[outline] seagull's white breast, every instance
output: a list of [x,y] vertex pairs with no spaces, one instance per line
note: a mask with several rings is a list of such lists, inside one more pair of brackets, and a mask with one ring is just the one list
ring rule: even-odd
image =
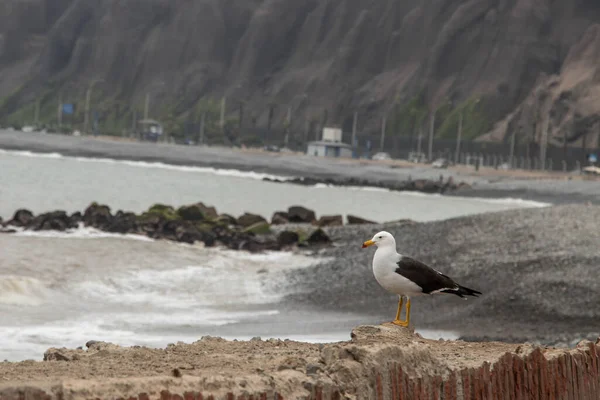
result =
[[412,296],[421,295],[423,294],[422,289],[415,283],[395,272],[398,267],[397,263],[401,257],[394,249],[378,248],[374,254],[373,263],[373,272],[376,280],[383,288],[392,293],[400,295]]

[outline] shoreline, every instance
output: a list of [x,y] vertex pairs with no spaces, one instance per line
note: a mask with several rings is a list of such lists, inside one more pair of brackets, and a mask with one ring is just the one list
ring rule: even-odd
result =
[[0,148],[9,151],[26,151],[34,153],[56,153],[68,157],[101,158],[119,161],[135,161],[165,164],[184,167],[198,167],[241,171],[247,173],[265,174],[277,178],[297,178],[308,177],[320,180],[350,180],[364,182],[373,187],[383,184],[397,185],[401,181],[422,180],[438,181],[441,175],[445,181],[451,178],[455,182],[463,182],[470,186],[447,192],[443,195],[453,196],[491,198],[518,198],[555,204],[587,203],[600,204],[600,181],[579,179],[578,175],[570,175],[548,173],[542,178],[540,173],[523,176],[523,171],[512,171],[512,176],[506,176],[506,171],[499,175],[486,175],[466,172],[464,166],[448,169],[435,169],[427,165],[409,165],[401,161],[394,164],[365,160],[317,158],[293,153],[277,153],[216,147],[189,146],[121,141],[47,134],[0,131]]

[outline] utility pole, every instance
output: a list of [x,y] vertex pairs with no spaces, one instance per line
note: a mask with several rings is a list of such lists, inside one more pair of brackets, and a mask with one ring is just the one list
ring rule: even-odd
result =
[[60,129],[62,126],[62,101],[63,103],[62,96],[62,91],[59,95],[58,113],[57,112],[58,125]]
[[386,129],[386,125],[387,119],[385,114],[382,119],[381,131],[380,144],[380,151],[383,151],[385,138]]
[[422,125],[420,125],[419,130],[417,146],[417,151],[418,157],[420,157],[422,146],[422,132],[423,128]]
[[148,119],[149,113],[150,97],[150,93],[147,93],[145,99],[144,116],[144,120]]
[[511,137],[510,148],[509,159],[510,167],[513,168],[514,153],[515,147],[515,142],[516,130],[513,129],[513,131]]
[[430,128],[428,146],[428,158],[430,162],[432,159],[433,142],[433,138],[435,126],[435,109],[431,117],[431,121]]
[[288,106],[286,120],[285,132],[284,143],[284,148],[288,148],[289,139],[289,135],[291,127],[292,110],[291,106]]
[[307,145],[309,132],[309,126],[310,124],[309,119],[306,115],[305,118],[304,135],[304,144]]
[[549,115],[546,113],[544,113],[544,121],[542,127],[541,137],[540,156],[540,169],[545,171],[546,167],[546,157],[548,137],[549,121]]
[[357,130],[358,117],[358,113],[359,112],[355,111],[353,116],[352,135],[351,144],[353,148],[355,146]]
[[201,117],[200,128],[200,135],[199,142],[200,144],[204,144],[204,136],[205,126],[206,112],[204,112]]
[[225,117],[226,99],[224,95],[221,100],[220,120],[220,124],[221,132],[222,133],[224,134],[225,124]]
[[35,126],[38,127],[39,121],[40,103],[40,99],[39,96],[36,100],[35,110],[34,121]]
[[459,122],[457,135],[457,139],[455,155],[455,163],[457,164],[459,163],[460,151],[461,139],[462,135],[463,119],[463,114],[464,110],[462,108],[459,115]]
[[90,115],[90,104],[92,92],[93,88],[96,83],[100,82],[100,80],[94,80],[87,89],[86,94],[85,112],[84,117],[84,134],[88,134],[89,123]]
[[357,126],[358,120],[358,113],[359,112],[355,111],[353,117],[352,134],[351,143],[353,155],[353,157],[358,155],[358,149],[356,143]]
[[132,116],[132,123],[131,132],[134,137],[136,135],[137,121],[137,110],[135,109],[133,109]]

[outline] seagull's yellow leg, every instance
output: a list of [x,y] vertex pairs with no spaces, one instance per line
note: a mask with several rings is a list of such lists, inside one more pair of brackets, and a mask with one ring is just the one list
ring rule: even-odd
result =
[[406,327],[408,327],[410,322],[410,312],[411,306],[410,297],[407,297],[406,312]]
[[[400,296],[400,300],[399,300],[397,312],[396,317],[394,321],[392,321],[393,324],[404,327],[408,327],[408,320],[404,320],[404,321],[400,320],[400,318],[404,297],[405,296]],[[409,303],[410,301],[407,297],[407,307],[409,307]],[[409,308],[407,308],[407,318],[408,316]]]
[[403,296],[399,296],[399,300],[398,305],[396,317],[395,316],[395,321],[399,321],[400,319],[403,303],[404,298]]

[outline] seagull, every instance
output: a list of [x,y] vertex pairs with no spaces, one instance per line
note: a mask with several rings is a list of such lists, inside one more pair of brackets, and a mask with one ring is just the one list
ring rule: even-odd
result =
[[[428,294],[443,293],[453,294],[463,298],[467,296],[477,297],[481,292],[461,286],[449,277],[421,262],[412,258],[396,253],[396,242],[392,234],[382,230],[371,239],[363,242],[362,249],[373,245],[377,246],[373,259],[373,272],[376,280],[384,289],[399,296],[398,307],[395,319],[392,323],[403,327],[408,327],[410,320],[410,297]],[[400,320],[404,299],[406,299],[406,315],[405,320]]]

